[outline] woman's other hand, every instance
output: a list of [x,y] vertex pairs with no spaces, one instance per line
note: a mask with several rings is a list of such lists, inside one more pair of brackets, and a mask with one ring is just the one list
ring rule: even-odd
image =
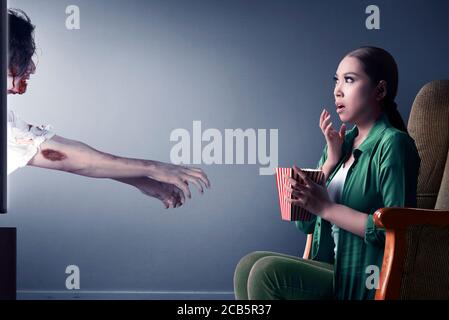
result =
[[328,163],[332,165],[336,165],[340,159],[342,146],[344,140],[346,129],[346,125],[343,123],[341,126],[339,131],[336,131],[332,126],[330,115],[326,109],[323,109],[320,117],[320,121],[319,125],[326,140],[328,148],[327,155],[327,159]]
[[292,204],[299,206],[307,210],[316,215],[321,216],[325,210],[333,204],[333,202],[330,198],[326,187],[316,183],[304,173],[301,169],[294,165],[293,170],[300,176],[304,183],[299,183],[294,179],[287,176],[284,176],[292,187],[286,186],[287,191],[289,191],[290,197],[286,196],[285,200]]

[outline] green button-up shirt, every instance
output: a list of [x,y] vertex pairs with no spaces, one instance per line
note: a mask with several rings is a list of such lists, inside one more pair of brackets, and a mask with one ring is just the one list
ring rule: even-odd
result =
[[[326,182],[327,186],[344,161],[349,152],[353,153],[355,160],[349,169],[341,195],[339,203],[361,212],[368,214],[364,238],[340,228],[338,241],[337,254],[334,262],[334,241],[331,235],[331,224],[317,215],[310,222],[296,222],[297,228],[306,233],[313,233],[313,240],[311,254],[311,259],[334,264],[334,281],[335,295],[337,299],[374,299],[376,288],[372,286],[373,266],[377,266],[380,271],[383,259],[385,240],[385,230],[374,225],[373,214],[377,209],[385,207],[416,207],[416,197],[417,179],[421,161],[413,139],[406,133],[397,129],[391,125],[386,114],[382,114],[371,128],[368,135],[358,148],[352,149],[353,142],[358,133],[357,125],[347,132],[342,147],[342,155],[338,163],[329,176]],[[327,158],[327,144],[318,163],[317,168],[321,168]]]

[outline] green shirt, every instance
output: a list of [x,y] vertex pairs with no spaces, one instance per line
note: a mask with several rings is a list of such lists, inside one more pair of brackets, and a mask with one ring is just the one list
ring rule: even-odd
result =
[[[386,114],[382,114],[371,128],[368,135],[358,148],[352,149],[354,139],[358,134],[357,126],[346,132],[345,139],[342,148],[342,155],[337,165],[330,174],[326,182],[327,186],[344,161],[346,155],[352,151],[355,161],[348,170],[346,180],[341,194],[340,203],[358,211],[368,214],[364,238],[340,228],[338,241],[337,254],[334,262],[334,243],[331,233],[331,224],[317,215],[311,221],[295,223],[298,229],[306,233],[313,233],[311,259],[334,264],[334,281],[335,295],[337,299],[374,299],[376,288],[369,288],[366,284],[367,278],[372,279],[373,269],[368,266],[377,266],[380,272],[383,258],[385,241],[385,230],[374,225],[373,214],[377,209],[385,207],[416,207],[416,197],[417,179],[421,160],[419,156],[413,139],[406,133],[397,129],[391,125]],[[327,144],[317,165],[319,169],[327,159]],[[372,280],[367,283],[372,284]]]

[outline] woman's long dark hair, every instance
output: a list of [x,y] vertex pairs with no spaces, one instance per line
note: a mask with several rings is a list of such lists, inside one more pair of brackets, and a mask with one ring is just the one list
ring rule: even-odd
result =
[[384,49],[370,46],[363,46],[352,51],[345,56],[357,58],[362,63],[364,71],[368,75],[374,87],[382,80],[386,81],[387,94],[381,102],[382,110],[386,113],[391,124],[396,128],[407,133],[407,128],[397,108],[397,105],[395,101],[398,85],[398,67],[392,55]]

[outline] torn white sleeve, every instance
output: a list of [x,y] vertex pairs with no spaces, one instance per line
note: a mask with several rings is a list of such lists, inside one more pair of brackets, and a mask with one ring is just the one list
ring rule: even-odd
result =
[[9,175],[18,168],[26,166],[39,150],[42,143],[47,140],[53,137],[55,134],[52,130],[51,125],[45,125],[37,126],[31,125],[20,119],[13,111],[9,111],[8,115],[7,132],[7,174]]

